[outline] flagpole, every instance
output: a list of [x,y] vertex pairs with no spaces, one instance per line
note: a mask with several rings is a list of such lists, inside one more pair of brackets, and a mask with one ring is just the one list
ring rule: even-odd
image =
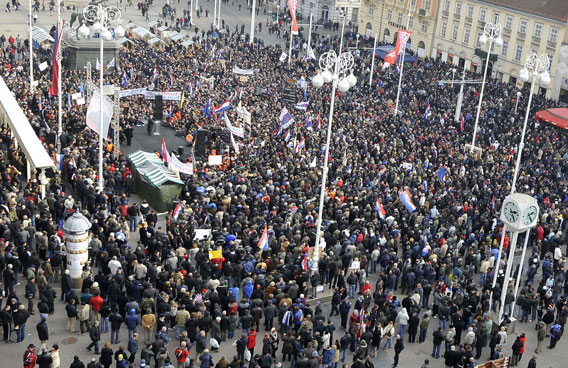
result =
[[290,65],[291,59],[292,46],[293,36],[293,23],[291,24],[290,35],[290,41],[288,59],[288,66]]
[[[306,52],[309,52],[310,47],[311,43],[312,24],[312,22],[313,15],[311,12],[310,14],[309,27],[308,40],[307,44],[307,48]],[[309,56],[308,57],[309,59]]]
[[193,25],[193,1],[194,0],[190,1],[190,30]]
[[249,44],[251,45],[253,44],[255,28],[255,24],[256,4],[256,0],[252,0],[252,5],[251,24],[251,33],[250,40]]
[[221,0],[215,0],[214,3],[214,8],[213,25],[214,29],[216,28],[217,12],[217,2]]
[[[405,54],[406,46],[406,44],[401,46],[403,50],[402,52],[399,80],[395,107],[394,116],[396,117],[398,113],[398,109],[400,94],[403,71]],[[410,11],[410,6],[407,18],[407,24],[406,29],[408,30],[409,29],[410,17],[411,16]]]
[[376,50],[377,34],[375,34],[374,42],[373,47],[372,61],[371,68],[370,76],[369,81],[369,87],[371,87],[372,83],[374,68],[375,56]]
[[[60,59],[57,61],[58,67],[58,104],[58,122],[57,145],[57,150],[60,154],[62,149],[61,145],[62,125],[62,81],[61,72],[62,68],[60,55],[61,55],[61,46],[59,43],[56,47],[56,53],[55,57]],[[59,32],[56,37],[61,37],[60,35],[63,31],[61,20],[61,0],[57,0],[57,19]],[[58,42],[58,40],[55,41]]]
[[221,18],[220,20],[221,12],[221,0],[218,0],[219,8],[218,7],[217,18],[217,27],[218,29],[220,28]]
[[29,58],[30,80],[30,98],[33,98],[34,83],[33,70],[33,47],[32,26],[32,0],[29,0]]
[[[104,126],[103,117],[103,102],[104,96],[103,89],[104,67],[103,50],[104,50],[102,33],[103,33],[102,28],[99,34],[100,42],[100,70],[99,85],[100,89],[99,114],[99,153],[98,158],[99,170],[99,176],[98,185],[100,193],[102,193],[104,188],[103,185],[103,124]],[[103,10],[101,5],[99,5],[99,9],[101,17],[100,22],[103,28],[104,27]]]

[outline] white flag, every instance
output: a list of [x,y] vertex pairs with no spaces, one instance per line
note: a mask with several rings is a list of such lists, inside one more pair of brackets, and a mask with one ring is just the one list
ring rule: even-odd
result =
[[316,167],[316,163],[317,161],[315,156],[313,160],[310,164],[310,168],[314,168]]
[[308,58],[315,59],[316,59],[316,57],[313,50],[311,46],[309,46],[307,50],[307,54]]
[[[92,96],[88,106],[86,117],[86,122],[87,126],[98,134],[100,129],[100,95],[99,91],[95,91]],[[113,103],[109,98],[105,97],[103,99],[103,138],[107,139],[110,124],[113,114]]]
[[100,70],[101,66],[100,68],[100,63],[98,57],[96,60],[96,70]]
[[282,52],[281,57],[280,55],[279,61],[282,62],[286,60],[287,56],[288,55],[284,52]]
[[113,57],[109,63],[107,65],[107,69],[115,66],[115,58]]
[[233,136],[233,135],[232,131],[230,134],[231,142],[236,153],[238,154],[240,153],[239,144],[236,143]]

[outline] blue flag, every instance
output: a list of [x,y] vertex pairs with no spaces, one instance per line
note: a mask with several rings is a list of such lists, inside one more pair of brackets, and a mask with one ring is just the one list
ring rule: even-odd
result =
[[445,183],[447,179],[446,176],[446,168],[443,166],[439,169],[438,174],[438,178],[441,183]]
[[211,104],[211,98],[209,98],[204,108],[204,112],[205,118],[210,118],[211,116],[211,107],[210,102]]

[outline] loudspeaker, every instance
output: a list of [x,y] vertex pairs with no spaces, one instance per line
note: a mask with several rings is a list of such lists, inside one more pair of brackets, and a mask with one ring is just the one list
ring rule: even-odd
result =
[[200,156],[205,156],[206,152],[207,140],[207,134],[208,136],[207,130],[203,129],[198,129],[196,132],[194,140],[194,151],[195,155]]
[[162,120],[163,118],[163,99],[161,95],[156,95],[154,101],[154,119],[158,120]]

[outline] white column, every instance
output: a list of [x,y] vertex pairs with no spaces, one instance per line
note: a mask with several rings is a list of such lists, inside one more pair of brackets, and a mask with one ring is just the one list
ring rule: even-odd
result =
[[372,83],[374,68],[375,56],[376,48],[376,44],[378,35],[376,33],[375,35],[373,47],[373,50],[371,68],[369,82],[369,87],[373,86],[372,85]]
[[[99,82],[100,90],[100,99],[99,132],[99,181],[98,185],[101,192],[103,192],[104,187],[103,184],[103,107],[104,93],[103,88],[104,68],[103,49],[103,45],[102,28],[99,35],[100,41],[100,78]],[[103,20],[101,16],[101,24]]]
[[222,0],[219,0],[218,3],[219,3],[218,7],[217,18],[217,28],[220,28],[221,24],[221,8]]
[[[498,256],[496,262],[494,266],[494,273],[491,290],[495,289],[496,283],[497,285],[498,272],[500,268],[500,264],[503,250],[504,242],[507,232],[507,227],[505,224],[502,231],[500,244]],[[492,309],[493,303],[493,291],[491,291],[490,297],[489,310],[491,312],[493,308]]]
[[311,13],[310,12],[309,27],[308,40],[307,45],[307,49],[306,51],[307,53],[310,48],[311,44],[312,23],[313,14]]
[[256,0],[252,0],[252,5],[251,24],[250,43],[248,44],[252,45],[253,43],[254,36],[255,30],[255,23],[256,5]]
[[526,250],[528,243],[530,233],[530,229],[527,229],[525,236],[519,268],[519,272],[516,278],[514,294],[514,300],[511,307],[512,311],[511,313],[513,314],[516,302],[517,294],[520,283],[522,276],[523,267],[526,253]]
[[33,70],[33,48],[32,25],[32,0],[29,0],[29,67],[30,71],[29,75],[30,81],[29,80],[30,86],[30,99],[33,98],[34,83]]
[[475,145],[476,137],[478,126],[480,114],[481,107],[483,99],[484,89],[490,59],[490,55],[493,43],[493,36],[488,39],[490,40],[489,45],[487,52],[487,56],[486,63],[484,70],[483,78],[482,83],[479,99],[474,127],[473,136],[471,146],[471,152],[473,152]]
[[455,114],[454,119],[456,122],[460,121],[460,117],[462,104],[463,100],[463,93],[465,81],[465,67],[462,74],[462,80],[460,88],[460,91],[458,95],[458,101],[456,106],[456,110]]
[[501,296],[499,313],[498,318],[499,322],[502,321],[502,317],[504,312],[504,308],[506,296],[508,288],[510,275],[511,274],[512,264],[514,260],[514,253],[515,253],[518,236],[518,232],[516,230],[513,234],[512,240],[509,246],[509,255],[503,283],[501,292]]
[[524,147],[524,141],[526,129],[529,117],[533,94],[534,92],[534,88],[537,76],[536,77],[536,72],[533,72],[533,79],[531,83],[531,86],[529,94],[529,98],[524,120],[520,143],[519,144],[518,151],[512,184],[511,194],[516,191],[516,183],[518,176],[520,167],[520,163],[522,154],[521,154]]

